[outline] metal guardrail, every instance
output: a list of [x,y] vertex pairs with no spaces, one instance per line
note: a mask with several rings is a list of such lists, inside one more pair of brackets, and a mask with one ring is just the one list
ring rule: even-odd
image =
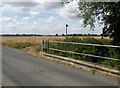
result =
[[84,45],[97,46],[99,46],[110,47],[115,48],[120,48],[120,46],[109,45],[105,45],[95,44],[81,43],[70,42],[66,42],[56,41],[49,41],[49,42],[62,43],[67,43],[65,44],[69,43],[67,44],[73,44]]
[[[74,54],[81,55],[89,56],[98,58],[102,58],[108,60],[116,61],[120,62],[120,59],[118,59],[107,57],[99,56],[95,55],[87,54],[82,53],[74,52],[74,45],[82,45],[93,46],[106,47],[116,48],[120,48],[120,46],[108,45],[92,44],[82,43],[68,42],[54,41],[52,41],[46,40],[46,53],[48,53],[48,50],[52,50],[57,51],[69,53],[73,54],[74,57]],[[73,50],[71,51],[61,50],[53,48],[49,48],[49,44],[50,42],[53,43],[60,43],[69,44],[73,44]],[[42,48],[44,51],[45,46],[44,48],[44,39],[42,42]]]

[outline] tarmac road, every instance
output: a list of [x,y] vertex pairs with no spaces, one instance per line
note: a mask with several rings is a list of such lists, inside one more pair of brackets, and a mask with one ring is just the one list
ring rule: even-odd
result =
[[118,84],[117,80],[116,80],[109,78],[101,76],[95,75],[94,75],[91,73],[85,71],[61,64],[51,61],[41,58],[31,56],[27,54],[23,51],[15,49],[9,48],[3,46],[2,49],[2,86],[117,86]]

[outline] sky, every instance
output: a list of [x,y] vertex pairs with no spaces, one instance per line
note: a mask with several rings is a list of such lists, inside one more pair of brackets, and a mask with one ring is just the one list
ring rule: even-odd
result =
[[5,34],[34,34],[51,35],[57,34],[62,35],[60,34],[65,34],[65,25],[68,24],[68,34],[101,34],[102,32],[102,26],[99,26],[99,25],[96,21],[95,26],[95,30],[93,31],[91,31],[89,26],[85,27],[86,28],[82,27],[83,21],[83,19],[77,16],[78,8],[78,2],[76,1],[71,2],[67,4],[62,5],[60,1],[61,0],[57,0],[57,2],[54,1],[56,0],[29,0],[31,1],[27,0],[4,0],[4,3],[2,0],[0,3],[0,33]]

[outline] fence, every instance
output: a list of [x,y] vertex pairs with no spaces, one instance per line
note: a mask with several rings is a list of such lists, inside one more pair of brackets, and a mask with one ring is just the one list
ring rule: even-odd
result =
[[[74,45],[98,46],[98,47],[110,47],[110,48],[120,48],[120,46],[114,46],[114,45],[100,45],[100,44],[75,43],[75,42],[61,42],[61,41],[49,41],[49,40],[46,40],[46,41],[42,40],[42,49],[44,51],[44,48],[46,51],[47,54],[49,50],[53,50],[53,51],[59,51],[59,52],[70,53],[73,54],[73,56],[76,54],[76,55],[85,55],[85,56],[96,57],[96,58],[102,58],[102,59],[106,59],[107,60],[117,61],[117,62],[120,62],[120,59],[117,59],[117,58],[110,58],[111,57],[97,56],[97,55],[91,55],[92,54],[78,53],[78,52],[74,52]],[[72,51],[60,50],[60,49],[56,49],[56,48],[49,48],[49,43],[62,43],[62,44],[72,44],[73,48]],[[46,49],[45,48],[46,48]]]

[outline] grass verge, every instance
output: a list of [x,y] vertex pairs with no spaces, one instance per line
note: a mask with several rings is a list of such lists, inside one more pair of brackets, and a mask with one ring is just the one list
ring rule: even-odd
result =
[[26,51],[27,53],[33,55],[34,56],[38,56],[39,52],[40,52],[42,47],[41,48],[41,44],[38,43],[34,44],[36,43],[24,42],[19,42],[15,43],[11,41],[5,41],[7,42],[2,42],[2,45],[5,46],[12,48],[14,48]]

